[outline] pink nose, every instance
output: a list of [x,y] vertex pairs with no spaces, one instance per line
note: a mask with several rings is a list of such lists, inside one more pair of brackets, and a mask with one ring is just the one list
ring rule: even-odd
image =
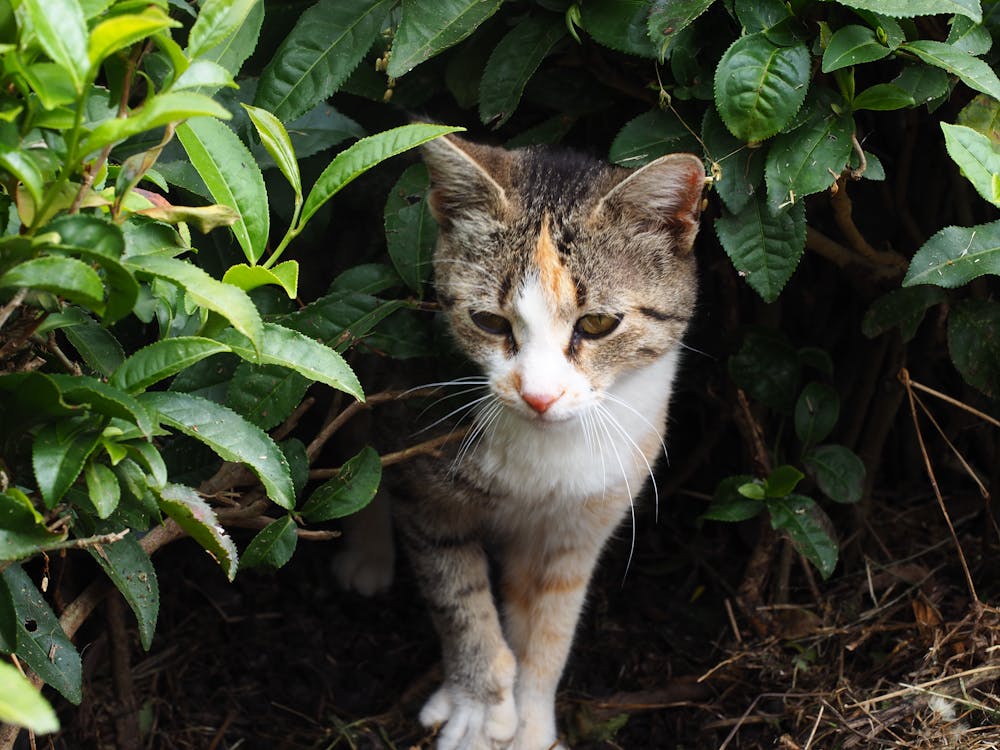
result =
[[521,397],[533,410],[540,414],[544,413],[559,399],[562,394],[542,393],[544,394],[522,393]]

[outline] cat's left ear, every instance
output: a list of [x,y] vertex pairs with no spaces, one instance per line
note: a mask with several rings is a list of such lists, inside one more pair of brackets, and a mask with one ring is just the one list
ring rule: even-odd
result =
[[664,233],[670,237],[673,251],[683,253],[690,252],[698,227],[706,175],[702,161],[694,155],[681,153],[664,156],[634,171],[609,190],[599,202],[595,211],[622,223],[633,232],[650,231]]

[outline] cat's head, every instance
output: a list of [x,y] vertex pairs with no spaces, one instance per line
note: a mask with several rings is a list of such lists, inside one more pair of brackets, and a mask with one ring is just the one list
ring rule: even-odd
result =
[[431,207],[440,229],[434,260],[436,290],[458,345],[483,368],[494,394],[511,409],[532,421],[559,422],[579,416],[626,372],[658,360],[676,348],[693,312],[696,294],[695,262],[691,250],[697,229],[705,175],[701,161],[690,153],[665,156],[635,171],[612,167],[573,152],[534,148],[509,151],[451,138],[436,139],[422,148],[432,178]]

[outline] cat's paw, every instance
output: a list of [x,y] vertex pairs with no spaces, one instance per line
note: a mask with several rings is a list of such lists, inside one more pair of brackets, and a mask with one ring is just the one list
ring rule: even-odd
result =
[[333,558],[333,571],[336,579],[341,588],[355,591],[365,596],[371,596],[388,590],[394,580],[394,550],[391,545],[381,549],[363,549],[358,545],[351,545]]
[[420,721],[426,728],[441,727],[436,746],[437,750],[506,750],[512,746],[519,724],[513,689],[516,666],[512,653],[505,649],[497,654],[489,672],[489,699],[485,698],[460,685],[447,681],[428,701],[420,713]]

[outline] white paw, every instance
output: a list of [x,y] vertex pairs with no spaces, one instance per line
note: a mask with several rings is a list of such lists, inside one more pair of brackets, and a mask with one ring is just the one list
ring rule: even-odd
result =
[[476,698],[457,686],[445,684],[433,695],[421,711],[420,720],[425,727],[443,726],[437,740],[436,750],[502,750],[510,747],[518,725],[517,713],[512,690],[504,689],[499,703],[486,703]]
[[337,582],[343,589],[355,591],[365,596],[369,596],[386,591],[391,586],[394,576],[394,551],[391,545],[384,549],[363,549],[358,545],[350,545],[333,559],[333,569]]

